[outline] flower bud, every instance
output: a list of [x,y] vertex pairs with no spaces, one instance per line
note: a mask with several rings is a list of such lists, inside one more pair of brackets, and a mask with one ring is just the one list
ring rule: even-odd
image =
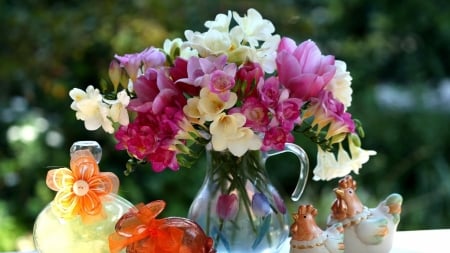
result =
[[114,89],[116,92],[121,79],[121,70],[119,62],[116,60],[112,60],[109,67],[109,77],[113,85]]
[[256,91],[256,86],[261,77],[264,77],[264,73],[261,67],[258,63],[251,62],[247,62],[240,68],[239,68],[236,74],[236,78],[238,82],[242,83],[242,87],[244,87],[245,88],[239,91],[243,93],[242,95],[246,97],[252,96]]
[[133,84],[131,80],[126,72],[127,71],[121,71],[120,81],[120,85],[121,85],[123,89],[127,89],[130,90],[130,83]]

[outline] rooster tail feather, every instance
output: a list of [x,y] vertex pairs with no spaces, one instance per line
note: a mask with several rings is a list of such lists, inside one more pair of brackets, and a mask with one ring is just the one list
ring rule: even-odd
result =
[[389,213],[393,215],[393,220],[395,224],[398,224],[400,220],[401,207],[402,205],[403,199],[401,195],[397,193],[391,193],[385,200],[385,204],[389,209]]

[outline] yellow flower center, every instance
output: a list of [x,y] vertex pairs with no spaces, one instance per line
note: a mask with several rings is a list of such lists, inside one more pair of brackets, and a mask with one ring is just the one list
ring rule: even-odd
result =
[[87,182],[83,180],[77,180],[73,185],[73,192],[78,196],[83,196],[87,194],[89,190],[89,186]]

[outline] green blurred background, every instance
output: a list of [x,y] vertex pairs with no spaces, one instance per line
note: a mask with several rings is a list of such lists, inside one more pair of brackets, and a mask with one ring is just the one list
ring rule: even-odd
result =
[[[252,6],[275,24],[278,34],[291,37],[299,42],[308,39],[316,41],[325,54],[334,54],[339,59],[346,61],[353,77],[353,102],[350,111],[354,117],[362,120],[366,133],[363,146],[378,152],[354,178],[358,181],[360,197],[367,206],[374,206],[391,192],[398,192],[404,196],[404,207],[399,230],[442,228],[450,228],[450,61],[450,2],[443,0],[375,1],[353,0],[342,1],[324,0],[279,0],[217,1],[195,0],[134,0],[100,1],[2,0],[0,4],[0,83],[0,140],[0,251],[31,249],[30,237],[34,221],[41,209],[55,196],[45,185],[46,165],[68,166],[70,145],[77,140],[96,140],[103,146],[104,154],[101,164],[102,170],[116,172],[121,178],[121,194],[134,203],[165,199],[168,205],[163,215],[186,216],[190,202],[203,181],[204,167],[173,172],[155,173],[144,167],[127,177],[123,175],[127,155],[114,150],[114,139],[101,131],[87,132],[70,107],[69,90],[75,87],[84,89],[88,84],[97,86],[107,75],[108,64],[115,53],[122,54],[141,50],[151,45],[160,47],[165,38],[183,37],[184,29],[205,31],[203,23],[228,10],[236,10],[242,15]],[[324,225],[333,198],[332,189],[338,183],[334,180],[329,182],[310,182],[301,201],[296,204],[287,199],[291,213],[299,203],[313,203],[319,210],[318,224]],[[286,197],[294,187],[296,171],[283,164],[284,158],[273,158],[268,165],[272,180]],[[298,135],[297,142],[309,151],[312,166],[315,166],[315,149]]]

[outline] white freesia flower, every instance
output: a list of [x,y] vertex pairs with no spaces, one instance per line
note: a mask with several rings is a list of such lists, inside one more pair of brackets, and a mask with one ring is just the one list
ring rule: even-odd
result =
[[340,145],[337,158],[334,153],[325,151],[318,146],[317,159],[317,164],[313,171],[314,175],[312,180],[330,180],[337,177],[342,177],[350,173],[352,170],[351,166],[348,165],[351,160],[347,152],[343,149],[341,145]]
[[243,39],[245,43],[248,43],[251,47],[255,48],[259,46],[259,41],[265,41],[272,37],[272,33],[275,32],[275,28],[273,24],[268,20],[264,19],[259,12],[254,9],[249,9],[247,12],[247,16],[242,17],[241,18],[237,12],[233,12],[233,19],[237,22],[238,26],[236,26],[231,30],[236,29],[240,31],[238,32],[244,35]]
[[226,109],[228,109],[234,106],[237,100],[237,96],[235,92],[230,92],[230,95],[227,101],[223,101],[217,94],[212,92],[206,87],[203,87],[200,92],[200,97],[198,103],[198,110],[201,114],[201,118],[205,119],[207,121],[211,121],[215,119],[218,115]]
[[317,160],[317,164],[313,172],[314,174],[313,180],[328,180],[339,177],[342,177],[352,172],[358,174],[360,169],[364,163],[366,163],[371,155],[376,155],[376,152],[372,150],[365,150],[360,147],[361,143],[359,138],[356,134],[352,134],[348,136],[349,148],[351,156],[348,153],[343,147],[342,143],[339,143],[339,148],[338,152],[337,157],[332,152],[328,152],[323,150],[318,146]]
[[237,100],[237,96],[235,92],[230,92],[230,95],[227,101],[223,101],[217,94],[210,91],[208,87],[203,87],[200,91],[199,97],[192,97],[187,100],[187,104],[183,107],[183,111],[188,118],[192,121],[198,124],[202,125],[206,121],[212,121],[217,118],[217,116],[225,110],[230,108],[235,105]]
[[185,30],[185,36],[187,40],[183,45],[183,47],[190,47],[198,51],[198,54],[202,57],[206,57],[212,55],[227,54],[229,49],[231,48],[231,43],[230,38],[228,32],[222,32],[217,30],[211,29],[206,32],[202,33],[198,32],[194,32],[190,30]]
[[[229,62],[234,62],[240,64],[246,61],[258,62],[266,73],[273,73],[276,68],[275,60],[278,46],[280,39],[280,35],[271,35],[275,30],[274,26],[269,20],[263,19],[261,15],[254,9],[249,9],[246,16],[240,17],[235,11],[232,15],[228,11],[228,15],[222,14],[217,15],[214,21],[206,21],[205,26],[210,29],[203,33],[186,30],[185,35],[187,41],[183,43],[182,48],[194,48],[202,58],[212,55],[227,54]],[[232,16],[238,25],[230,28],[230,24]]]
[[231,11],[228,11],[227,15],[223,14],[217,14],[214,21],[206,21],[205,23],[205,27],[208,27],[206,28],[217,30],[221,32],[224,32],[228,33],[231,20],[232,16]]
[[240,127],[234,137],[233,135],[231,139],[229,137],[227,146],[229,151],[234,155],[238,157],[240,157],[245,154],[248,150],[258,150],[261,148],[262,144],[262,140],[248,127]]
[[222,140],[225,140],[236,134],[239,128],[243,127],[246,121],[245,116],[239,113],[231,114],[233,115],[228,115],[224,113],[221,113],[214,119],[210,126],[210,131],[213,136],[213,140],[212,141],[214,149],[220,151],[225,150],[226,146]]
[[183,107],[183,111],[185,115],[189,118],[190,121],[195,123],[201,125],[205,122],[204,115],[199,109],[199,106],[198,106],[200,99],[197,97],[192,97],[187,100],[187,104]]
[[[233,45],[237,44],[240,46],[233,49],[242,55],[241,61],[248,60],[259,63],[266,73],[273,73],[276,68],[275,60],[280,39],[280,35],[272,35],[275,31],[275,27],[269,20],[263,19],[261,15],[255,9],[248,9],[247,16],[241,17],[234,11],[233,16],[238,25],[232,28],[230,32],[230,36],[233,42],[238,41],[237,43],[233,43]],[[242,52],[245,46],[245,56]]]
[[71,105],[71,108],[76,111],[76,118],[84,121],[85,127],[88,130],[95,130],[101,127],[108,133],[113,133],[114,129],[111,122],[108,118],[109,112],[109,106],[102,102],[103,98],[98,89],[96,89],[92,86],[88,86],[85,92],[82,90],[76,88],[72,89],[69,93],[70,97],[74,100]]
[[346,62],[338,60],[335,61],[336,71],[335,75],[330,82],[324,89],[331,91],[336,99],[343,103],[346,108],[350,107],[352,99],[352,91],[351,84],[352,78],[350,74],[347,70]]
[[274,35],[267,39],[257,51],[256,49],[256,56],[252,59],[256,62],[258,62],[266,73],[272,73],[275,71],[276,67],[276,63],[277,49],[281,39],[279,35]]
[[216,118],[210,125],[211,141],[214,150],[218,151],[222,151],[227,149],[234,155],[239,157],[243,155],[246,151],[251,150],[257,150],[261,148],[262,142],[258,136],[248,127],[243,127],[246,120],[244,115],[237,113],[230,115],[224,113],[220,113]]
[[182,47],[183,43],[183,41],[179,38],[173,39],[175,40],[166,39],[163,44],[163,50],[165,53],[173,58],[175,58],[175,52],[177,49],[180,50],[179,54],[179,58],[180,57],[184,59],[188,59],[192,56],[198,56],[198,52],[195,50],[189,47]]
[[111,106],[109,115],[111,119],[113,122],[117,122],[121,125],[125,126],[129,124],[129,117],[128,112],[126,108],[130,102],[130,98],[125,90],[123,90],[117,93],[117,100],[111,101],[109,101]]
[[243,45],[233,43],[233,45],[234,49],[232,51],[228,52],[228,60],[231,62],[237,63],[239,65],[243,63],[247,60],[255,59],[255,63],[257,58],[253,55],[256,55],[256,49],[248,47],[249,46],[241,46]]
[[238,128],[242,127],[245,123],[245,118],[242,114],[228,115],[224,113],[220,113],[216,118],[210,125],[211,141],[214,150],[218,151],[222,151],[228,148],[228,139],[232,136],[237,134]]
[[[95,96],[95,91],[92,85],[87,87],[87,92],[84,91],[78,88],[74,88],[69,92],[69,96],[73,99],[73,102],[71,104],[71,109],[76,111],[78,110],[77,103],[83,100],[88,98],[88,93],[91,94],[91,97]],[[98,92],[97,96],[100,96],[100,100],[101,99],[101,95]]]
[[361,142],[359,136],[355,134],[351,134],[348,138],[349,145],[349,149],[351,154],[352,160],[352,169],[355,173],[359,173],[359,169],[363,167],[361,166],[368,161],[370,156],[376,155],[376,151],[370,150],[365,150],[361,148]]

